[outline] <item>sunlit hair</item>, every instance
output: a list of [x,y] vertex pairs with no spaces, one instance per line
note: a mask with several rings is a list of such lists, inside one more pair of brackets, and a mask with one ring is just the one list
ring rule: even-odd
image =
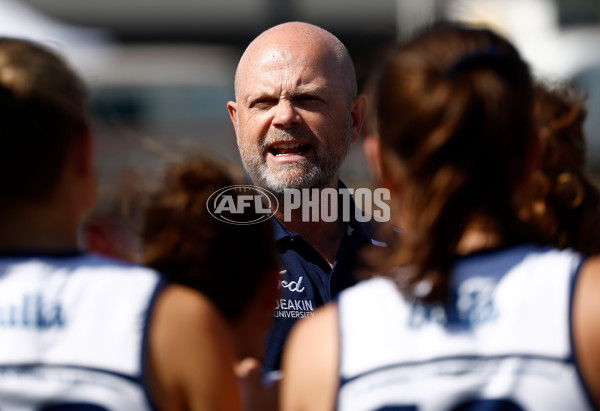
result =
[[[345,46],[336,36],[324,29],[309,23],[295,21],[280,24],[267,29],[254,39],[247,48],[242,56],[236,70],[234,87],[237,100],[242,80],[242,72],[249,69],[246,61],[249,55],[253,55],[258,44],[261,44],[266,42],[275,44],[274,37],[279,40],[286,38],[287,47],[294,48],[294,42],[300,42],[306,44],[310,44],[314,47],[330,55],[331,61],[335,63],[327,70],[332,70],[330,74],[338,79],[342,81],[343,87],[340,91],[345,93],[349,104],[357,94],[357,82],[355,68],[352,59],[348,50]],[[290,38],[289,30],[294,32],[294,36]],[[281,43],[277,45],[281,48]]]
[[529,232],[518,219],[516,201],[517,193],[528,173],[528,159],[535,136],[532,115],[533,99],[532,82],[527,65],[508,41],[491,30],[444,22],[431,28],[396,50],[384,66],[378,85],[376,102],[378,126],[382,144],[384,173],[402,173],[395,200],[401,212],[411,217],[410,221],[402,220],[403,235],[390,266],[403,266],[406,270],[400,283],[401,290],[408,296],[426,301],[446,300],[448,273],[457,255],[457,245],[474,216],[485,219],[494,226],[503,245],[526,238]]
[[585,141],[583,125],[586,115],[585,100],[566,84],[555,84],[539,82],[535,87],[535,113],[538,124],[543,156],[541,168],[535,172],[532,181],[532,188],[528,192],[528,201],[521,211],[521,216],[527,221],[533,221],[544,233],[552,244],[560,248],[569,247],[586,254],[600,254],[600,194],[596,185],[587,177],[585,167]]
[[36,201],[46,198],[54,189],[64,165],[67,154],[75,141],[86,130],[88,122],[86,110],[86,91],[83,83],[63,59],[53,52],[38,44],[25,40],[5,38],[0,38],[0,151],[3,155],[0,164],[0,208],[26,201]]
[[[229,321],[235,321],[241,316],[269,276],[278,266],[270,221],[248,225],[234,225],[217,220],[207,211],[206,204],[208,197],[221,188],[241,184],[226,165],[206,156],[191,159],[175,165],[169,170],[163,187],[154,195],[145,213],[142,232],[143,251],[142,263],[156,269],[171,281],[183,284],[201,291],[211,299]],[[244,215],[251,221],[258,215]]]

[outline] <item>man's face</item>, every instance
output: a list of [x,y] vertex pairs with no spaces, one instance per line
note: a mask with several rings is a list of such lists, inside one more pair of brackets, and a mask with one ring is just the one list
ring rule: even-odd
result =
[[237,102],[227,104],[236,129],[238,145],[243,163],[253,182],[280,195],[285,188],[321,188],[331,186],[336,187],[340,168],[356,135],[351,114],[352,102],[339,76],[331,70],[326,62],[306,53],[295,56],[284,50],[272,50],[262,54],[251,67],[247,65],[238,82]]

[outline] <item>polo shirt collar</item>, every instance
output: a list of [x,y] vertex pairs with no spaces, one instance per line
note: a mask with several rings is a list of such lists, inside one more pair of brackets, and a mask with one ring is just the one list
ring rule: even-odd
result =
[[[377,242],[374,238],[374,226],[372,230],[369,222],[364,223],[356,221],[355,214],[356,213],[350,212],[350,221],[347,226],[346,236],[350,237],[357,235],[368,239],[372,242]],[[277,241],[287,238],[298,236],[298,234],[290,232],[274,217],[273,218],[274,239]],[[355,201],[352,196],[350,196],[350,203],[353,211],[356,207]],[[340,179],[338,185],[339,189],[346,189],[347,187]]]

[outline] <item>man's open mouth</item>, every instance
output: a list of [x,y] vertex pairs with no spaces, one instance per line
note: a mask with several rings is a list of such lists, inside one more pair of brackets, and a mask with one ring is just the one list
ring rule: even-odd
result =
[[275,156],[296,155],[302,155],[306,153],[313,147],[309,144],[301,143],[295,143],[276,143],[271,146],[268,150],[271,154]]

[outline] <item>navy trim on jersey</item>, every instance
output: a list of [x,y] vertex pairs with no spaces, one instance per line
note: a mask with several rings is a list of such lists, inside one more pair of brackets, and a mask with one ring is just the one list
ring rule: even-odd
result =
[[339,338],[338,345],[338,367],[337,365],[338,381],[339,385],[337,390],[336,399],[334,406],[334,410],[338,410],[339,406],[341,387],[345,384],[344,380],[341,376],[341,372],[343,353],[344,346],[342,342],[346,340],[342,337],[342,328],[341,313],[339,301],[339,295],[331,302],[337,306],[337,315],[338,337]]
[[462,355],[442,357],[438,357],[430,359],[418,361],[411,361],[396,363],[372,369],[361,373],[349,378],[340,377],[340,389],[346,384],[354,380],[362,377],[391,369],[409,366],[415,366],[453,360],[468,360],[472,361],[481,360],[501,360],[511,358],[520,358],[562,363],[572,363],[572,357],[562,358],[531,354],[523,354],[511,353],[513,354],[499,355]]
[[591,409],[598,410],[590,390],[583,378],[580,367],[576,351],[573,329],[573,314],[574,296],[575,290],[583,264],[585,263],[586,259],[582,258],[574,273],[571,278],[569,296],[569,340],[571,348],[571,354],[576,374],[585,396],[589,404]]
[[0,258],[68,258],[81,256],[85,254],[85,252],[81,250],[76,249],[72,249],[60,251],[53,251],[34,249],[8,249],[6,250],[0,250]]
[[165,288],[169,284],[167,280],[161,277],[154,291],[147,308],[145,316],[142,334],[142,345],[140,363],[141,361],[141,371],[140,382],[147,400],[150,405],[151,409],[156,411],[159,410],[154,401],[151,395],[149,384],[149,372],[147,359],[149,354],[148,350],[149,346],[149,330],[152,318],[154,313],[155,303],[158,297]]
[[23,369],[21,370],[40,368],[51,369],[49,368],[59,369],[63,368],[70,369],[76,369],[101,373],[110,375],[127,380],[141,386],[141,382],[139,378],[135,376],[123,374],[110,370],[92,367],[76,365],[64,364],[40,363],[16,363],[14,364],[6,364],[0,365],[0,370],[6,370]]

